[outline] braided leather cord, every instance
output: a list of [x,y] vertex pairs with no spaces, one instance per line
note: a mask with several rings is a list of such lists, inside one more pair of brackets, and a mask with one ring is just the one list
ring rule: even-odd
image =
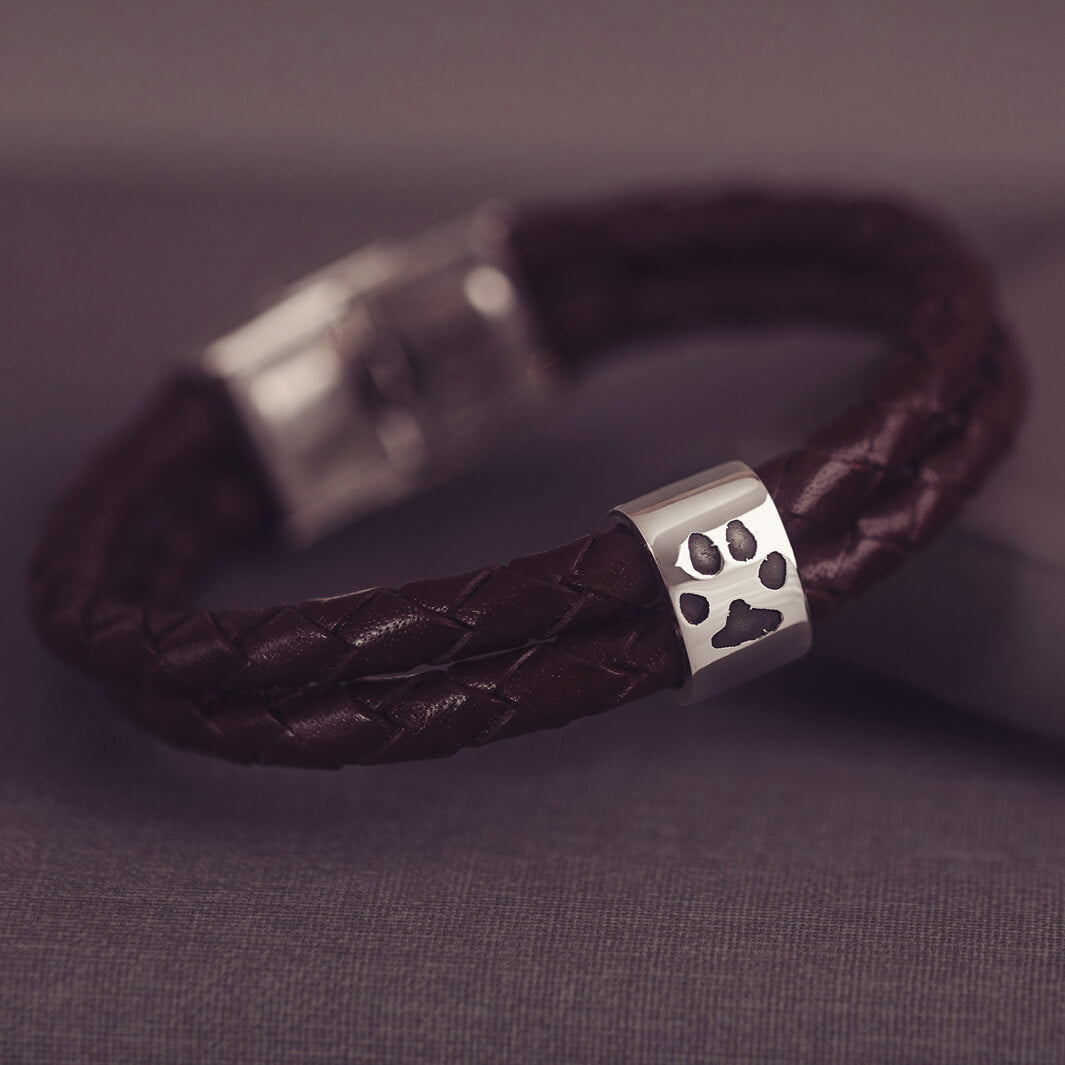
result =
[[[30,610],[45,640],[60,654],[101,679],[131,715],[174,743],[241,761],[323,766],[434,757],[601,711],[684,680],[684,658],[654,565],[641,542],[620,526],[555,549],[463,575],[266,609],[190,610],[174,605],[192,580],[219,557],[268,533],[275,517],[227,403],[215,384],[192,377],[169,381],[143,415],[99,453],[53,511],[30,567]],[[547,339],[565,361],[578,367],[623,339],[725,323],[803,321],[855,324],[883,333],[895,352],[873,391],[795,450],[759,469],[783,517],[815,619],[875,581],[928,541],[972,493],[1011,440],[1023,406],[1023,379],[1010,339],[998,321],[991,284],[982,265],[954,233],[903,208],[885,203],[740,194],[714,197],[677,197],[525,213],[516,222],[513,246]]]

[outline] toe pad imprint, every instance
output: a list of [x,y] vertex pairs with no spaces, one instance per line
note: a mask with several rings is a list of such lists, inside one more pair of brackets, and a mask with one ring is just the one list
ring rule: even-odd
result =
[[759,579],[764,586],[772,590],[778,590],[784,585],[787,574],[787,561],[780,552],[773,551],[762,561],[758,574]]
[[722,568],[722,556],[720,550],[709,537],[701,533],[695,532],[688,537],[688,549],[692,567],[700,574],[709,576],[716,575]]
[[710,612],[710,606],[708,600],[703,596],[698,594],[685,592],[680,595],[679,602],[680,611],[685,620],[691,624],[697,625],[706,620]]
[[736,561],[748,561],[753,558],[757,550],[757,542],[754,536],[742,522],[737,519],[729,522],[726,527],[726,539],[730,553]]

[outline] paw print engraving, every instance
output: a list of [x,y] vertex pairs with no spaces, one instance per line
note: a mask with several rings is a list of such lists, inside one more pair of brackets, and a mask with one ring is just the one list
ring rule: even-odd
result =
[[[733,519],[725,526],[723,539],[728,558],[709,533],[693,531],[681,546],[677,565],[692,577],[709,582],[720,575],[737,567],[750,565],[758,553],[757,538],[740,519]],[[753,606],[742,596],[733,596],[729,600],[723,623],[713,634],[709,643],[716,649],[735,648],[777,631],[784,619],[780,610]],[[681,616],[688,625],[701,626],[713,615],[721,616],[722,606],[715,611],[711,601],[714,588],[710,585],[706,594],[687,591],[680,594],[678,603]],[[788,561],[779,551],[771,551],[762,560],[757,569],[757,581],[767,590],[780,590],[787,580]]]

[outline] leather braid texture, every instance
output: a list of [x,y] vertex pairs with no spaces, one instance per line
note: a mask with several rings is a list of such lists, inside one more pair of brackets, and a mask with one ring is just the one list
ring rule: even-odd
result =
[[[323,767],[435,757],[602,711],[683,681],[685,664],[671,611],[650,556],[628,528],[616,527],[546,552],[466,574],[264,609],[207,610],[181,607],[181,593],[215,559],[266,534],[276,516],[220,386],[196,376],[168,381],[142,416],[101,450],[52,512],[30,567],[30,613],[49,646],[102,681],[134,718],[174,743],[240,761]],[[816,322],[858,325],[883,335],[894,351],[874,389],[798,448],[758,470],[784,518],[815,619],[886,574],[951,518],[1010,443],[1023,407],[1023,378],[1011,340],[998,319],[991,282],[977,257],[948,228],[892,203],[745,194],[676,196],[523,213],[516,220],[512,246],[546,339],[564,362],[578,367],[623,340],[726,323]]]

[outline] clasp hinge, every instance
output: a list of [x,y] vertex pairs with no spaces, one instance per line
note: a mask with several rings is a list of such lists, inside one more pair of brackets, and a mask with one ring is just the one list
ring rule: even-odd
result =
[[536,341],[508,252],[506,214],[494,205],[444,227],[403,242],[373,244],[296,284],[278,303],[241,328],[210,345],[203,356],[206,370],[224,380],[282,507],[284,531],[298,544],[313,541],[346,521],[398,499],[460,468],[520,410],[544,395],[549,382],[548,359]]

